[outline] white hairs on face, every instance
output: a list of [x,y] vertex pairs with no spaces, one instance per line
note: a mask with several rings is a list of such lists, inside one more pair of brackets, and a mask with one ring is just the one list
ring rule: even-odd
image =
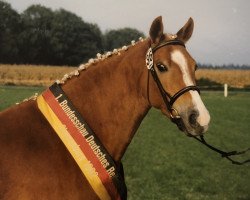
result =
[[[189,72],[188,69],[188,64],[186,59],[182,52],[178,50],[173,50],[175,51],[171,52],[171,59],[180,69],[182,73],[183,77],[183,81],[187,87],[188,86],[194,85],[194,82],[193,82]],[[210,117],[209,113],[201,99],[201,98],[197,91],[189,91],[190,95],[191,93],[192,100],[194,107],[198,110],[199,114],[197,121],[201,126],[207,127],[209,123],[210,119]]]

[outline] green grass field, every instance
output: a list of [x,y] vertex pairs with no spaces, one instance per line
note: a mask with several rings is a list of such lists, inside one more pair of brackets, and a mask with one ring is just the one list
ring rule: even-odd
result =
[[0,86],[0,111],[4,109],[17,103],[21,102],[25,99],[28,98],[36,93],[40,93],[45,88],[41,87],[34,87],[16,86]]
[[[186,136],[182,133],[162,115],[159,111],[152,109],[142,123],[135,137],[129,147],[123,159],[129,200],[225,200],[250,200],[250,164],[242,166],[233,165],[229,162],[193,139]],[[224,98],[222,93],[208,92],[201,95],[210,112],[211,116],[211,127],[206,135],[207,141],[223,150],[239,150],[250,146],[250,93],[239,93],[229,94],[229,98]],[[29,87],[10,87],[2,86],[0,89],[0,110],[1,110],[35,93],[43,90],[43,88]],[[239,159],[250,159],[250,153]]]

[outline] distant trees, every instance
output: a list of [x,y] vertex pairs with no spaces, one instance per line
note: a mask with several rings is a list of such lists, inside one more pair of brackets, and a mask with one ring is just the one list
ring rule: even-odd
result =
[[19,14],[14,10],[11,7],[8,3],[0,1],[0,61],[6,63],[11,62],[14,58],[14,60],[18,60],[19,52],[18,46],[17,45],[16,40],[21,29],[21,22]]
[[131,44],[129,43],[133,40],[138,40],[140,36],[141,37],[145,35],[144,34],[135,29],[129,28],[125,28],[121,29],[115,30],[110,30],[105,33],[105,41],[104,39],[105,49],[107,50],[111,50],[115,48],[121,47],[126,44]]
[[55,64],[64,65],[62,64],[73,65],[77,65],[83,61],[93,56],[98,52],[103,50],[102,41],[102,37],[101,32],[98,26],[93,24],[86,23],[79,17],[74,14],[62,9],[55,12],[54,18],[52,22],[51,35],[51,42],[52,54],[54,57]]
[[11,8],[11,5],[0,0],[0,63],[13,63],[36,64],[61,65],[77,65],[96,55],[96,53],[105,51],[120,47],[131,42],[130,41],[145,35],[135,29],[126,28],[117,30],[110,30],[103,35],[98,25],[85,22],[78,16],[66,10],[62,9],[54,11],[49,8],[39,5],[33,5],[27,8],[23,13],[19,14]]
[[20,16],[22,23],[22,29],[20,32],[17,43],[19,44],[21,62],[30,63],[49,64],[53,58],[51,54],[52,53],[51,44],[51,27],[52,29],[51,22],[53,21],[54,15],[51,9],[38,5],[33,5],[26,9]]

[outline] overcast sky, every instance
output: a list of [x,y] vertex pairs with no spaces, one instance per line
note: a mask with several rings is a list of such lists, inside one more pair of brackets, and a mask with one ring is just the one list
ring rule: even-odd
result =
[[132,27],[144,32],[148,37],[148,31],[153,20],[157,16],[162,15],[165,27],[165,32],[176,33],[185,23],[189,17],[193,18],[195,23],[195,27],[193,36],[187,46],[192,56],[200,63],[225,64],[250,64],[250,0],[160,0],[5,0],[11,3],[12,7],[20,12],[24,10],[32,4],[40,4],[54,9],[63,8],[75,13],[79,16],[81,16],[84,21],[98,24],[102,31],[126,27]]

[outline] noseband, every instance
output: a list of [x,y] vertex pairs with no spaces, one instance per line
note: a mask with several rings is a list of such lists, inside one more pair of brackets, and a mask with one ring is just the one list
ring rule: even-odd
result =
[[185,47],[185,45],[182,41],[175,39],[176,40],[172,40],[163,42],[156,46],[152,48],[152,47],[149,48],[146,55],[146,65],[151,74],[155,81],[158,87],[165,104],[170,114],[170,117],[171,121],[178,125],[179,122],[180,124],[180,120],[181,118],[178,112],[173,106],[174,102],[181,96],[185,93],[191,90],[198,91],[199,94],[200,92],[200,91],[198,87],[194,85],[188,86],[183,88],[177,92],[172,96],[166,91],[162,85],[160,80],[155,70],[154,66],[153,53],[155,52],[162,47],[169,45],[180,45],[184,47]]
[[[162,85],[160,80],[155,70],[154,66],[153,53],[162,47],[169,45],[179,45],[185,47],[185,45],[182,41],[175,39],[174,40],[166,41],[161,43],[154,47],[150,47],[147,52],[146,57],[146,65],[158,87],[165,104],[170,114],[170,118],[172,122],[176,124],[179,128],[182,124],[182,122],[181,117],[178,112],[173,106],[174,102],[181,96],[187,92],[191,90],[196,91],[200,94],[200,91],[198,87],[194,85],[188,86],[183,88],[177,92],[172,96],[166,91]],[[250,159],[241,162],[233,160],[230,156],[234,156],[244,154],[249,151],[250,151],[250,148],[247,149],[243,151],[236,151],[226,152],[214,147],[206,142],[203,136],[200,136],[200,138],[193,136],[195,139],[212,150],[216,152],[222,156],[222,157],[227,159],[233,163],[231,164],[242,165],[246,163],[250,163]],[[148,79],[148,97],[149,99],[149,76]]]

